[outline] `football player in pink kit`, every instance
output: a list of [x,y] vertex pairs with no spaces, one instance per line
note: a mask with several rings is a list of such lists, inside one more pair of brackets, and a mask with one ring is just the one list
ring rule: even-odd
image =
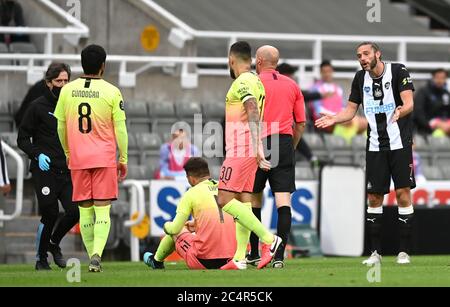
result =
[[[233,257],[236,249],[235,230],[235,223],[230,215],[223,215],[218,209],[215,198],[217,196],[218,188],[217,182],[211,179],[207,163],[203,158],[195,157],[189,159],[184,166],[188,181],[192,187],[183,196],[178,205],[175,220],[165,223],[164,230],[167,234],[161,241],[155,255],[149,252],[144,254],[144,262],[154,269],[164,269],[164,260],[175,250],[183,258],[190,269],[218,269],[227,263],[229,259]],[[188,221],[190,214],[194,217],[194,221]]]

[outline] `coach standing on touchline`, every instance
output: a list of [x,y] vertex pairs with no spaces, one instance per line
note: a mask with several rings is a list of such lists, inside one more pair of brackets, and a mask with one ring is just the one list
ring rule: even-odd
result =
[[366,160],[366,174],[369,205],[367,212],[367,224],[371,242],[371,256],[362,263],[367,264],[372,264],[381,262],[381,231],[384,194],[389,193],[391,176],[395,186],[399,217],[398,219],[400,234],[400,251],[397,258],[397,263],[401,264],[410,263],[411,225],[414,211],[411,201],[411,189],[415,187],[412,148],[412,129],[413,94],[414,88],[409,73],[403,64],[395,63],[386,63],[381,60],[381,51],[378,45],[372,42],[363,42],[357,46],[357,56],[360,64],[363,69],[357,72],[353,80],[351,93],[347,107],[335,116],[324,116],[316,121],[316,127],[324,128],[350,120],[354,117],[360,104],[363,106],[365,115],[368,121],[368,136]]

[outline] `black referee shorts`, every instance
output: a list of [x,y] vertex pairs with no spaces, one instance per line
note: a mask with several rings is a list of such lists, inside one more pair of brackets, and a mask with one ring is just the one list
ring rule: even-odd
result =
[[[265,151],[266,159],[273,163],[275,167],[266,172],[259,168],[258,169],[255,178],[255,182],[253,192],[255,193],[259,193],[263,191],[266,185],[267,180],[268,180],[273,193],[278,192],[287,192],[291,193],[295,191],[295,158],[292,135],[281,134],[281,135],[269,136],[263,140]],[[272,139],[277,137],[279,136],[279,142],[273,141],[272,143]]]
[[366,155],[367,192],[375,194],[388,194],[390,190],[391,177],[392,179],[396,190],[398,189],[410,187],[412,189],[416,187],[413,163],[412,146],[411,145],[402,149],[387,151],[382,151],[376,152],[372,151],[368,151]]

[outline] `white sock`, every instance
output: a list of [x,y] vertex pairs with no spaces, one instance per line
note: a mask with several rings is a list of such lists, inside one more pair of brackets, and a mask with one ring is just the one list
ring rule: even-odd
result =
[[383,206],[379,206],[381,207],[372,208],[374,207],[368,207],[367,209],[367,213],[372,214],[382,214],[383,212]]
[[414,209],[413,205],[411,205],[407,207],[400,207],[399,205],[398,210],[399,215],[409,215],[414,213]]

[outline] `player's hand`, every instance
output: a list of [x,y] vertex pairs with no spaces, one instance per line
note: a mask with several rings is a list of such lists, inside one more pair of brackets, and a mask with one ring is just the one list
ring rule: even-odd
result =
[[398,106],[395,110],[393,115],[392,118],[392,123],[396,122],[400,117],[401,111],[402,106]]
[[46,155],[42,153],[40,155],[39,153],[38,160],[39,168],[43,171],[48,171],[50,168],[51,159]]
[[188,231],[192,233],[196,231],[196,225],[195,221],[188,221],[185,223],[185,227],[189,230]]
[[321,113],[322,117],[321,117],[315,121],[315,126],[318,128],[326,128],[332,126],[336,124],[336,120],[335,116],[331,115],[328,115]]
[[120,163],[119,162],[117,166],[118,174],[118,178],[119,182],[120,182],[124,181],[127,175],[127,164]]
[[271,167],[271,163],[267,160],[266,160],[262,146],[259,146],[257,153],[257,161],[258,167],[265,171],[269,171]]
[[1,185],[0,189],[3,195],[6,196],[10,193],[11,189],[12,189],[10,184],[2,186]]

